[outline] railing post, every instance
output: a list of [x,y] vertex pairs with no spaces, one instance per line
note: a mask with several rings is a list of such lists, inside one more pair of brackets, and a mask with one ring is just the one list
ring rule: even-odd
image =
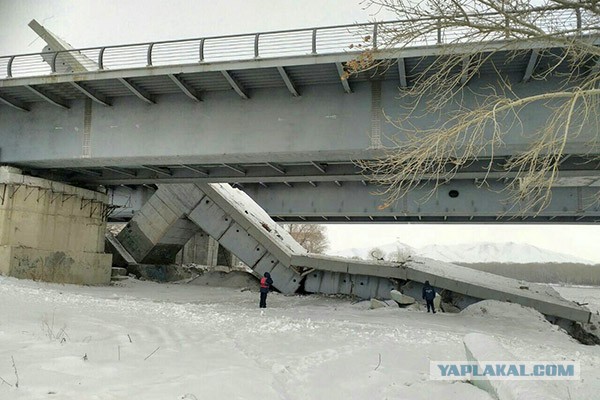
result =
[[199,49],[199,61],[202,62],[204,61],[204,52],[205,38],[203,38],[200,40]]
[[102,47],[100,50],[98,57],[98,60],[99,70],[103,70],[104,68],[103,61],[105,49],[105,47]]
[[505,16],[504,21],[505,35],[505,39],[507,39],[510,37],[510,33],[509,26],[510,28],[509,20],[508,16]]
[[438,17],[437,24],[437,44],[442,44],[442,26],[441,21]]
[[312,54],[317,54],[317,30],[316,28],[312,30]]
[[15,56],[12,56],[9,60],[7,66],[7,77],[10,78],[12,77],[12,65],[15,58]]
[[152,52],[154,44],[155,43],[150,43],[152,44],[149,44],[147,52],[147,66],[152,66]]
[[259,57],[259,41],[260,33],[258,33],[255,35],[254,46],[254,57],[257,58]]
[[373,39],[372,44],[373,42],[373,48],[375,49],[377,48],[378,30],[378,23],[374,23],[373,34]]
[[575,9],[577,22],[577,30],[580,35],[581,33],[582,26],[582,22],[581,7],[580,9],[579,7]]
[[56,62],[58,54],[58,52],[54,52],[51,64],[51,71],[52,73],[56,73]]

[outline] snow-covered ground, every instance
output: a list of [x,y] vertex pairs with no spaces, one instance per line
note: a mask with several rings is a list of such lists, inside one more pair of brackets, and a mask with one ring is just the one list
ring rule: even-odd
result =
[[[471,331],[492,334],[509,350],[524,360],[579,360],[582,367],[582,381],[545,382],[566,399],[597,399],[600,392],[600,347],[582,346],[558,328],[546,322],[535,312],[516,305],[491,303],[457,314],[434,314],[397,308],[368,310],[368,302],[352,304],[350,300],[323,296],[287,296],[271,293],[264,316],[258,307],[258,293],[239,289],[177,284],[160,284],[130,280],[116,286],[94,287],[50,284],[0,277],[0,399],[404,399],[490,399],[488,394],[467,383],[434,381],[429,380],[429,360],[464,360],[463,336]],[[560,288],[564,295],[589,301],[595,310],[600,309],[600,288]]]

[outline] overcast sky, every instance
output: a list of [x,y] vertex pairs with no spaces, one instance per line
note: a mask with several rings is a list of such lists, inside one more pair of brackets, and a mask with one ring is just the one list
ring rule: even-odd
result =
[[[170,0],[52,0],[0,0],[0,55],[8,55],[39,52],[44,44],[26,24],[34,18],[75,47],[80,47],[208,36],[363,22],[373,19],[373,10],[365,10],[358,0],[198,0],[194,1]],[[481,241],[504,242],[509,241],[522,242],[600,262],[600,226],[500,225],[411,225],[400,224],[371,225],[328,225],[332,249],[354,247],[373,247],[398,240],[415,247],[435,243],[448,244]],[[390,19],[390,15],[378,14],[377,19]]]

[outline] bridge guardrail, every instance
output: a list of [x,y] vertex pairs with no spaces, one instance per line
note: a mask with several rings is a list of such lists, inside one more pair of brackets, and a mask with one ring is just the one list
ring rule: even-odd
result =
[[[0,57],[0,79],[7,78],[50,75],[54,73],[77,72],[70,68],[69,58],[76,58],[88,71],[114,70],[143,67],[273,58],[277,57],[345,53],[377,48],[383,43],[388,48],[397,48],[504,39],[500,32],[485,34],[474,29],[460,28],[442,28],[443,16],[436,18],[405,20],[287,30],[200,38],[85,48],[56,52],[34,53]],[[599,16],[572,9],[555,8],[534,10],[527,16],[530,22],[550,33],[565,32],[585,34],[586,27],[599,26]],[[440,21],[439,27],[418,38],[405,42],[394,39],[400,25],[411,24],[415,26],[426,23],[430,28],[436,20]],[[495,24],[502,23],[504,16],[495,12],[468,16],[476,22]]]

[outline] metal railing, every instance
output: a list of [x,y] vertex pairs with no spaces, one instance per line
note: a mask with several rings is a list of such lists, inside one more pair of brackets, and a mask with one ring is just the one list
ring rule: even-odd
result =
[[[49,75],[59,73],[111,70],[145,67],[247,60],[294,56],[333,54],[359,52],[367,48],[395,48],[425,46],[454,43],[505,39],[500,31],[485,35],[474,29],[466,27],[444,28],[444,21],[447,17],[432,18],[333,26],[304,29],[285,30],[257,33],[221,36],[86,48],[63,51],[24,54],[0,57],[0,76],[6,78]],[[573,9],[556,8],[530,11],[527,19],[549,32],[571,32],[590,33],[588,27],[600,27],[598,16]],[[427,33],[404,42],[397,40],[397,34],[406,23],[412,26],[422,24],[428,26]],[[502,24],[503,14],[484,13],[468,17],[489,24]]]

